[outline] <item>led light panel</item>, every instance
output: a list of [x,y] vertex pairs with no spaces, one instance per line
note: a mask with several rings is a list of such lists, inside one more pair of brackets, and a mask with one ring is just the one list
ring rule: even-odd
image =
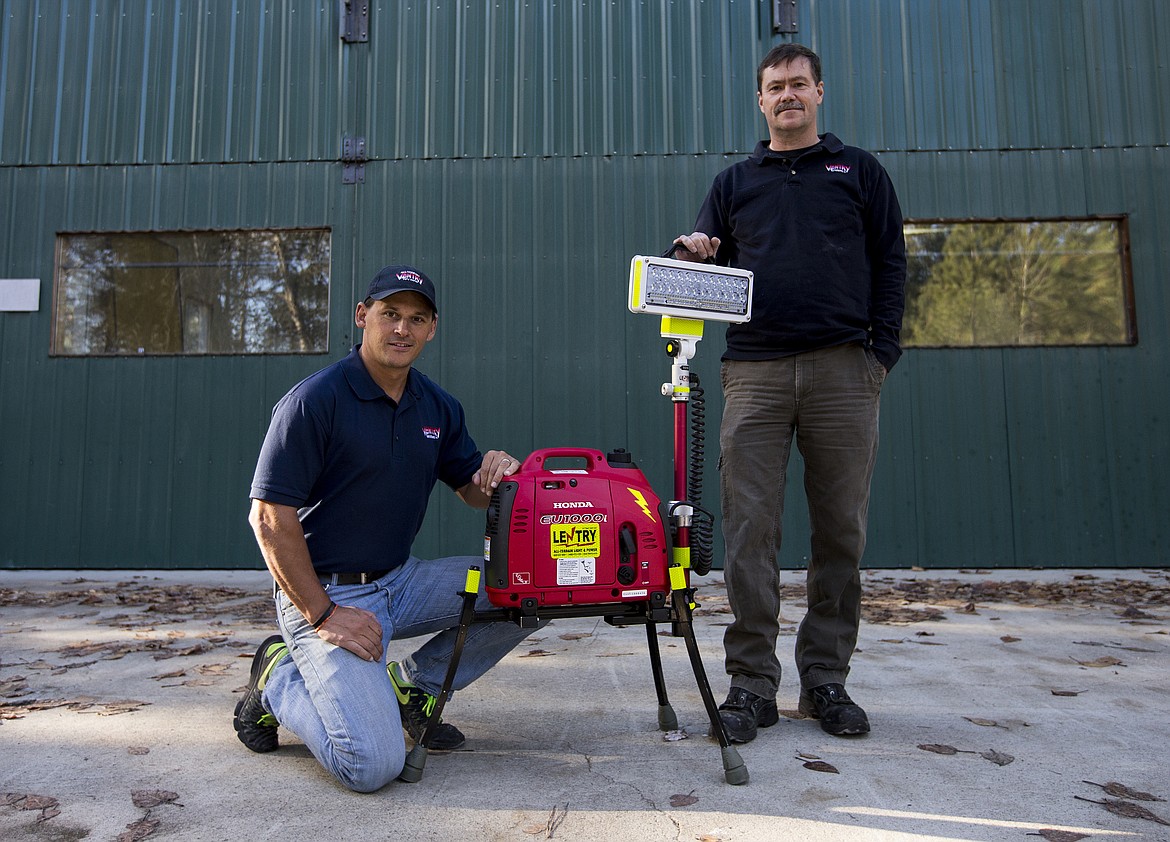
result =
[[753,273],[745,270],[659,257],[635,256],[631,264],[629,291],[629,310],[633,312],[740,323],[750,321]]

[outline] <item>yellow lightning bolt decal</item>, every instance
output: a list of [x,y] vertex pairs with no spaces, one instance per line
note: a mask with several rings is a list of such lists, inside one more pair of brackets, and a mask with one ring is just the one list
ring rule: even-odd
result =
[[632,488],[626,489],[631,493],[638,505],[651,521],[652,522],[656,522],[654,517],[650,510],[648,503],[641,492]]

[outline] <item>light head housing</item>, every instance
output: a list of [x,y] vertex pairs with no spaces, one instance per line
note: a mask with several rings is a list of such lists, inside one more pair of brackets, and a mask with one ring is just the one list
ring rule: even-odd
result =
[[746,323],[751,317],[753,275],[751,271],[709,264],[640,255],[633,258],[631,264],[628,307],[631,312],[735,323]]

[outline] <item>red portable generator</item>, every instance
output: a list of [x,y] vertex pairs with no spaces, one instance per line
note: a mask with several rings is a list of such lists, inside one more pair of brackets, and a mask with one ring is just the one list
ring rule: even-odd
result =
[[[668,613],[670,547],[667,537],[665,509],[628,452],[619,449],[606,454],[596,450],[576,448],[553,448],[534,451],[515,474],[504,479],[497,488],[487,511],[484,552],[486,592],[494,606],[518,610],[521,617],[535,617],[540,609],[556,606],[593,606],[610,603],[648,603],[651,611]],[[557,465],[583,463],[583,467],[549,467],[550,459]]]

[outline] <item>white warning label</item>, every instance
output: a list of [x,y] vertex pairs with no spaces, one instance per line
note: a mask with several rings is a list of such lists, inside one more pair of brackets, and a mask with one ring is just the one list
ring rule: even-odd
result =
[[591,558],[556,558],[557,568],[557,575],[556,580],[558,586],[578,586],[596,584],[596,558]]

